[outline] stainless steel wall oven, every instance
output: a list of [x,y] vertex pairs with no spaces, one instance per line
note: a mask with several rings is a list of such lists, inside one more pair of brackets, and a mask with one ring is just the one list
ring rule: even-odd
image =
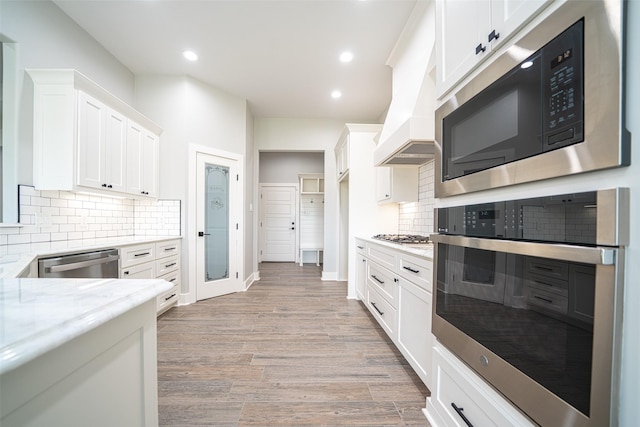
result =
[[605,1],[567,1],[532,30],[517,41],[447,100],[436,112],[436,198],[526,182],[627,165],[630,158],[630,136],[624,125],[623,0]]
[[440,342],[465,362],[535,422],[544,426],[611,426],[611,389],[616,380],[616,360],[624,252],[628,234],[628,189],[611,189],[591,192],[436,209],[436,222],[439,234],[431,236],[434,243],[434,263],[433,332]]

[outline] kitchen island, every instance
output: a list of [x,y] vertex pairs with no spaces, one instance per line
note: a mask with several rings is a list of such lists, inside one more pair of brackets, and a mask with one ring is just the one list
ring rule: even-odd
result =
[[162,280],[68,279],[0,279],[0,423],[3,427],[20,426],[84,425],[103,426],[157,426],[156,297],[171,288],[171,284]]

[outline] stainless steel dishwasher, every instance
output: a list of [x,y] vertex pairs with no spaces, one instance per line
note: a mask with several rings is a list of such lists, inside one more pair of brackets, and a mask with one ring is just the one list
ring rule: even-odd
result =
[[118,249],[103,250],[65,255],[47,258],[42,258],[38,260],[38,277],[43,278],[118,278],[119,262]]

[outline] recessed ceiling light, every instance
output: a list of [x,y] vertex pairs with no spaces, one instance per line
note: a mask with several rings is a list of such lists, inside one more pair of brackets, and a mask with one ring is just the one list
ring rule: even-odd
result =
[[353,59],[353,53],[349,52],[350,51],[345,51],[339,57],[341,62],[347,63],[352,61]]
[[184,58],[190,61],[196,61],[198,60],[198,56],[194,51],[188,50],[184,50],[183,53]]
[[524,62],[521,64],[521,68],[524,69],[530,68],[534,64],[533,61],[529,61],[531,60]]
[[333,92],[332,90],[331,96],[332,98],[337,99],[341,97],[342,95],[342,93],[338,90],[334,90]]

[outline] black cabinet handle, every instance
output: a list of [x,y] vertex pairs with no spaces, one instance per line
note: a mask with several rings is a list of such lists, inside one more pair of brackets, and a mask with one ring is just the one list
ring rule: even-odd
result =
[[295,227],[291,227],[291,230],[295,230]]
[[544,301],[551,304],[552,302],[553,304],[553,300],[547,298],[541,297],[536,295],[535,297],[534,295],[534,298]]
[[363,246],[359,246],[358,244],[357,248],[360,249],[364,249],[364,247]]
[[495,28],[488,36],[488,42],[490,42],[495,39],[495,40],[499,39],[500,35],[500,33],[496,33]]
[[108,187],[106,188],[112,188],[114,187],[110,184],[106,186]]
[[165,298],[165,301],[167,301],[171,299],[177,295],[175,293]]
[[101,186],[105,188],[107,187],[107,184],[103,183]]
[[165,268],[168,268],[176,265],[178,263],[173,262],[175,263],[172,263],[165,265]]
[[123,275],[124,273],[124,275],[128,275],[131,273],[128,271],[124,271]]
[[413,273],[419,273],[419,270],[416,270],[409,267],[403,266],[403,269],[405,269]]
[[477,47],[476,45],[475,51],[476,55],[477,55],[482,52],[484,52],[486,51],[486,47],[481,44],[483,43],[480,43]]
[[463,408],[459,407],[453,402],[452,401],[451,405],[458,414],[466,424],[469,427],[473,427],[473,426],[463,413]]
[[145,253],[134,254],[134,257],[136,257],[150,255],[150,252],[143,252]]
[[386,283],[385,282],[381,280],[374,275],[371,275],[371,277],[379,283],[382,284]]
[[141,194],[146,195],[148,195],[150,193],[146,191],[141,191]]
[[378,309],[378,308],[374,302],[370,302],[370,303],[377,312],[382,316],[384,313]]

